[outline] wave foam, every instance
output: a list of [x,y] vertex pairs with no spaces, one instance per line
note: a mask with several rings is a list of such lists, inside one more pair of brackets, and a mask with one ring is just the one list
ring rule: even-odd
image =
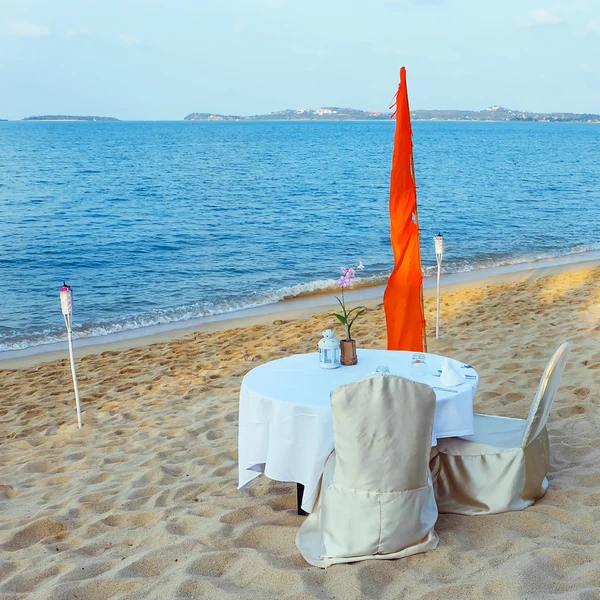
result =
[[[75,326],[73,333],[74,339],[98,337],[149,327],[209,317],[274,304],[286,300],[339,291],[335,279],[318,279],[309,282],[283,287],[278,289],[238,298],[223,299],[213,303],[197,303],[150,311],[146,313],[114,320],[98,321]],[[458,273],[496,267],[511,266],[519,264],[579,254],[583,255],[600,249],[600,243],[576,246],[558,251],[544,251],[523,255],[507,255],[500,257],[480,257],[473,260],[464,259],[444,262],[442,272],[447,273]],[[23,350],[30,347],[63,342],[66,336],[63,329],[45,329],[26,335],[10,335],[0,338],[0,352]],[[390,273],[382,271],[371,276],[357,278],[351,289],[384,284]],[[436,275],[437,265],[430,265],[423,268],[424,277]]]

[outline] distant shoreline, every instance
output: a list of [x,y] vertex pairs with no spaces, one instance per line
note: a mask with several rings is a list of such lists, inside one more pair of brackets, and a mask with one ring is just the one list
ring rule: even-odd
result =
[[[390,116],[382,118],[266,118],[256,117],[217,118],[213,119],[195,118],[184,118],[183,121],[195,122],[289,122],[332,122],[336,123],[345,122],[378,122],[383,123],[392,121]],[[470,123],[567,123],[600,125],[600,114],[597,120],[591,119],[584,120],[572,119],[539,120],[509,119],[504,120],[494,119],[429,118],[419,118],[412,115],[412,122]],[[57,118],[30,117],[22,119],[0,119],[1,122],[94,122],[94,118]],[[96,117],[96,122],[145,123],[175,123],[182,122],[182,119],[119,119],[110,117],[100,118]]]
[[[527,112],[509,109],[499,106],[495,106],[480,111],[458,110],[417,110],[411,111],[411,120],[416,121],[496,122],[567,122],[600,123],[600,114],[584,113],[541,113]],[[388,120],[392,117],[390,112],[368,111],[350,108],[330,107],[324,107],[317,109],[289,109],[266,114],[246,116],[211,113],[192,113],[186,116],[183,120],[192,121],[343,121],[360,120],[371,121]]]
[[60,115],[44,115],[42,116],[32,116],[21,119],[24,121],[78,121],[76,122],[83,121],[91,122],[104,121],[118,121],[120,120],[114,117],[90,116],[82,116]]
[[[292,123],[348,123],[352,122],[359,123],[382,123],[395,122],[391,118],[385,119],[261,119],[255,118],[224,120],[188,120],[189,122],[206,123],[238,123],[243,122],[266,123],[283,123],[287,122]],[[436,119],[416,119],[412,118],[411,123],[473,123],[504,124],[508,123],[515,124],[579,124],[600,125],[600,119],[597,121],[579,121],[575,120],[567,121],[523,121],[517,120],[511,121],[489,120]],[[131,122],[182,122],[178,120],[152,121],[132,121]]]
[[[337,307],[335,295],[330,289],[319,293],[302,295],[263,305],[231,312],[142,327],[115,333],[79,338],[75,341],[77,357],[109,351],[142,346],[177,339],[199,331],[210,332],[268,323],[278,319],[284,320],[302,318],[331,311]],[[529,261],[510,265],[490,267],[441,275],[442,291],[447,292],[470,288],[479,288],[524,280],[531,281],[540,277],[592,268],[600,267],[600,251],[590,251],[577,254]],[[66,350],[66,342],[53,342],[20,349],[0,352],[0,370],[22,368],[62,358]],[[382,301],[385,283],[376,282],[371,285],[364,285],[348,291],[346,296],[350,308],[362,303],[372,308]],[[424,276],[423,284],[425,296],[434,295],[436,276]]]

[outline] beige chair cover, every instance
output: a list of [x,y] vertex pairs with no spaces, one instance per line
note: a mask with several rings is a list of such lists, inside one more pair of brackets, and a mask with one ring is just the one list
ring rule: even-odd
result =
[[524,509],[543,496],[548,488],[547,474],[549,470],[550,453],[546,422],[566,364],[569,344],[563,344],[556,352],[545,369],[527,420],[474,414],[474,435],[438,440],[438,452],[430,462],[439,513],[455,513],[469,515],[491,514]]
[[431,387],[390,375],[376,375],[336,388],[332,398],[335,448],[325,466],[320,493],[312,513],[304,521],[297,534],[296,545],[308,563],[324,568],[332,564],[352,562],[368,559],[387,559],[398,558],[435,549],[439,540],[433,528],[438,517],[428,464],[430,454],[435,404],[435,395]]

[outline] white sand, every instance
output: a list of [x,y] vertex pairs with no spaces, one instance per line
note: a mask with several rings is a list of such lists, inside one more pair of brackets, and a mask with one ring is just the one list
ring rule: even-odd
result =
[[[525,417],[545,363],[563,340],[572,342],[572,353],[549,423],[552,455],[549,492],[538,504],[522,512],[486,517],[440,516],[436,529],[441,539],[437,551],[397,561],[375,561],[332,567],[324,571],[306,565],[294,546],[295,533],[303,518],[295,515],[295,485],[258,478],[244,494],[237,491],[237,421],[239,385],[244,374],[257,364],[283,355],[314,350],[320,331],[334,323],[328,316],[285,319],[232,330],[198,332],[181,339],[88,355],[78,361],[85,428],[77,431],[68,360],[41,363],[28,369],[0,370],[0,599],[209,598],[317,598],[346,600],[362,598],[416,599],[457,598],[600,598],[600,446],[598,405],[600,401],[600,269],[584,269],[531,281],[474,287],[444,294],[442,340],[434,340],[434,299],[427,298],[429,351],[455,357],[474,365],[482,376],[475,406],[480,412]],[[385,348],[385,329],[382,308],[374,308],[354,326],[360,348]]]

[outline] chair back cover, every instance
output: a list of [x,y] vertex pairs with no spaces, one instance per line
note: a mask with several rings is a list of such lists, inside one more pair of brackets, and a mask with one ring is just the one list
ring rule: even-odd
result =
[[568,355],[569,344],[563,343],[555,353],[549,362],[543,374],[537,391],[529,411],[526,428],[523,439],[522,447],[528,446],[541,432],[545,426],[565,368]]
[[302,524],[296,537],[296,545],[308,563],[324,568],[334,563],[346,563],[369,559],[394,559],[436,549],[438,541],[434,528],[438,515],[428,464],[430,454],[435,405],[435,395],[431,387],[389,375],[376,375],[337,388],[332,397],[335,448],[325,466],[319,495],[313,511]]
[[411,490],[426,486],[428,481],[428,464],[430,454],[435,403],[435,395],[431,387],[392,375],[375,375],[337,388],[332,397],[332,404],[336,461],[334,484],[350,489],[381,492]]

